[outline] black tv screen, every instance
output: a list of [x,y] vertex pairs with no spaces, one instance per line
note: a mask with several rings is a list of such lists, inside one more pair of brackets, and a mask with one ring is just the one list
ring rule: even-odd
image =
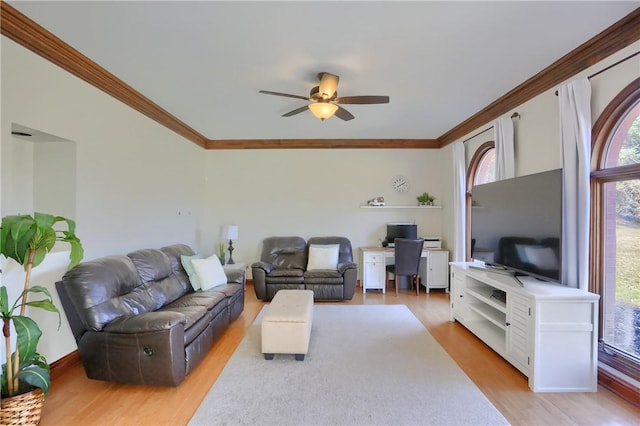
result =
[[417,224],[401,223],[387,223],[387,229],[386,242],[390,244],[393,243],[396,238],[400,238],[417,239]]
[[473,186],[472,193],[471,233],[472,237],[472,257],[517,273],[531,275],[541,279],[561,282],[562,272],[562,169],[544,172]]

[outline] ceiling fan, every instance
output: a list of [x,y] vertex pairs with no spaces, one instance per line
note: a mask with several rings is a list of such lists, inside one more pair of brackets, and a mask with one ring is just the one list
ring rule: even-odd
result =
[[326,72],[318,73],[319,85],[312,88],[308,97],[272,91],[260,90],[260,93],[293,98],[305,100],[312,103],[288,112],[282,115],[284,117],[290,117],[305,111],[308,109],[319,119],[324,120],[334,115],[343,120],[348,121],[355,118],[351,113],[337,104],[376,104],[389,103],[389,96],[356,96],[338,97],[337,88],[339,80],[339,76]]

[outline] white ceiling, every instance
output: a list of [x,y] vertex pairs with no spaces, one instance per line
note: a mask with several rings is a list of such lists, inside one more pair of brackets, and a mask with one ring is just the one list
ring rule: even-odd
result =
[[[11,1],[7,2],[209,139],[344,139],[437,138],[475,113],[640,6],[636,1],[444,1],[386,1],[299,1],[295,2],[247,1]],[[339,95],[390,95],[389,105],[344,105],[357,119],[345,122],[335,117],[322,122],[307,112],[285,119],[280,115],[305,104],[302,100],[258,94],[261,89],[307,96],[321,70],[340,75]]]

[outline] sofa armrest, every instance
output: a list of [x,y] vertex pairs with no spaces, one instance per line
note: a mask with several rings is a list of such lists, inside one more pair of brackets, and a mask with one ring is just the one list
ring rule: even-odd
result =
[[97,332],[90,331],[83,334],[78,344],[78,350],[88,378],[113,382],[149,385],[176,386],[183,381],[186,373],[185,343],[184,326],[176,326],[166,329],[139,333]]
[[254,289],[256,296],[259,300],[266,300],[266,278],[267,270],[270,271],[274,268],[269,267],[270,264],[263,262],[257,262],[252,265],[252,278]]
[[228,270],[224,270],[227,277],[227,282],[230,283],[244,284],[245,280],[245,273],[244,269],[240,270],[241,269],[232,269]]
[[141,333],[153,331],[167,330],[179,325],[183,326],[186,322],[185,317],[181,313],[168,311],[150,312],[133,316],[122,317],[115,320],[106,325],[104,329],[105,332],[130,334],[137,333]]
[[275,269],[275,265],[272,264],[267,262],[261,261],[252,264],[252,270],[255,270],[256,268],[261,269],[267,274],[271,272],[271,271]]
[[342,262],[337,265],[337,270],[342,274],[344,274],[347,270],[352,269],[356,269],[357,271],[357,264],[354,262]]
[[344,271],[343,276],[343,281],[344,285],[343,294],[344,300],[351,300],[355,293],[357,278],[357,267],[355,268],[348,268]]

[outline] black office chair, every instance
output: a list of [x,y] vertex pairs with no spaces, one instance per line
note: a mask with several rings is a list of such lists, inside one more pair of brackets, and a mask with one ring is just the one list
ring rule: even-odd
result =
[[398,294],[398,276],[404,276],[411,277],[411,285],[415,284],[417,295],[419,295],[419,283],[418,279],[420,262],[424,241],[423,239],[407,239],[395,238],[395,265],[386,265],[386,284],[389,285],[389,273],[395,274],[395,283],[396,297]]

